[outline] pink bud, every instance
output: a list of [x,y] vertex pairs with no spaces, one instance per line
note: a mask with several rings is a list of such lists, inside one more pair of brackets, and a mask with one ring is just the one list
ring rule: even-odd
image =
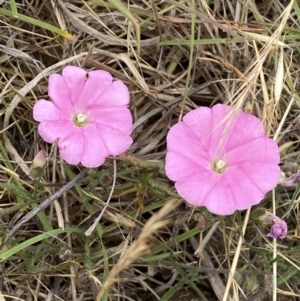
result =
[[32,177],[37,178],[41,177],[43,174],[43,168],[44,168],[46,164],[47,154],[45,150],[42,150],[37,153],[32,162],[30,169],[30,173]]
[[32,167],[35,168],[43,168],[46,164],[47,154],[45,150],[42,150],[38,152],[35,157],[32,163]]

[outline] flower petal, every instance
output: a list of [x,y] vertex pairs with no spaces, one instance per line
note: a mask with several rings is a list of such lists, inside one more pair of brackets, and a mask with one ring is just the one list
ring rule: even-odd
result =
[[108,127],[98,124],[94,124],[97,128],[98,131],[101,136],[101,138],[105,145],[107,149],[109,154],[114,156],[119,155],[126,151],[132,144],[132,138],[128,135],[124,134],[121,132],[112,128]]
[[[205,202],[205,206],[212,212],[222,215],[232,214],[236,210],[244,210],[260,202],[268,191],[275,187],[278,182],[279,178],[276,180],[272,173],[279,174],[279,167],[273,164],[267,169],[262,172],[261,164],[257,164],[249,163],[249,167],[253,173],[247,173],[246,169],[239,168],[233,168],[223,173],[220,181],[215,184],[209,196]],[[223,206],[219,206],[220,200],[223,200]],[[241,166],[245,168],[245,163]]]
[[87,71],[79,67],[73,66],[68,66],[63,69],[62,74],[63,79],[66,86],[69,92],[70,101],[74,107],[77,103],[83,89],[85,83],[87,79],[88,75]]
[[228,131],[226,128],[230,114],[231,107],[223,105],[217,105],[210,109],[205,107],[201,107],[190,112],[183,118],[183,122],[184,122],[198,139],[201,144],[205,149],[208,153],[211,159],[215,159],[218,157],[222,157],[224,153],[224,148],[223,144],[225,133],[225,129]]
[[59,140],[58,144],[60,155],[67,163],[75,165],[79,163],[82,160],[83,152],[85,141],[82,128],[81,128],[74,126],[73,130],[68,137],[66,137],[63,139]]
[[58,74],[52,74],[49,78],[48,93],[52,100],[55,105],[56,106],[63,112],[68,116],[70,116],[75,113],[74,112],[74,108],[71,99],[71,95],[72,91],[69,91],[62,76]]
[[[229,140],[233,142],[236,141],[237,145],[241,143],[243,137],[240,132],[236,130],[240,122],[239,120],[243,114],[249,115],[244,113],[240,110],[234,111],[232,107],[224,105],[219,104],[212,107],[212,116],[211,143],[210,145],[211,151],[214,151],[214,157],[219,158],[225,156],[227,148],[230,144]],[[246,135],[244,138],[251,140],[253,138],[250,138]],[[245,127],[243,123],[239,128]],[[234,145],[231,146],[234,147]]]
[[106,157],[110,155],[110,154],[103,140],[102,139],[102,135],[101,131],[99,131],[98,127],[93,124],[89,124],[88,126],[84,127],[84,135],[85,141],[82,159],[81,162],[84,166],[91,168],[97,167],[102,165],[104,162]]
[[[236,208],[233,210],[244,210],[250,207],[259,203],[263,199],[265,195],[269,190],[265,190],[258,181],[248,176],[245,171],[239,168],[232,168],[222,174],[222,179],[216,187],[216,193],[219,193],[219,196],[222,195],[226,201],[226,210],[224,207],[223,210],[231,211],[228,208]],[[233,213],[233,211],[230,213],[223,213],[225,214],[229,214]]]
[[[78,100],[77,105],[77,109],[85,111],[95,105],[102,104],[102,95],[108,88],[109,90],[112,83],[113,79],[110,73],[102,70],[96,70],[94,71],[90,71],[84,85],[81,93]],[[108,106],[114,106],[109,101]]]
[[246,143],[252,143],[256,139],[261,138],[271,140],[265,135],[265,131],[262,122],[256,117],[245,112],[239,111],[236,116],[235,115],[230,124],[230,131],[228,134],[225,144],[226,144],[225,149],[226,152],[229,151]]
[[165,171],[167,176],[170,180],[175,181],[179,180],[188,176],[192,177],[195,173],[207,171],[210,167],[206,168],[206,169],[202,166],[190,158],[183,156],[180,154],[173,152],[168,151],[166,157]]
[[[81,94],[84,95],[84,100],[82,97],[81,102],[86,104],[86,108],[91,111],[95,106],[100,107],[113,107],[128,106],[130,99],[130,95],[127,86],[121,81],[116,81],[108,83],[108,81],[98,82],[94,78],[94,85],[98,85],[97,90],[88,80],[89,87],[84,89],[84,93]],[[87,98],[86,95],[90,95],[90,98]],[[89,79],[90,81],[90,76]]]
[[202,141],[206,142],[198,138],[195,134],[193,130],[183,122],[180,122],[172,127],[169,132],[167,136],[167,146],[168,152],[174,152],[186,157],[195,162],[195,163],[204,167],[208,167],[211,166],[211,158],[208,152],[207,145]]
[[280,178],[280,169],[277,164],[258,162],[244,162],[228,169],[228,174],[234,173],[237,169],[240,175],[233,180],[239,180],[239,183],[249,183],[246,185],[255,187],[251,193],[254,198],[256,195],[256,189],[257,191],[257,197],[260,197],[277,186]]
[[[264,196],[264,195],[252,182],[245,179],[241,173],[237,171],[234,174],[233,171],[222,174],[207,171],[205,172],[194,174],[193,177],[187,177],[176,182],[176,189],[181,196],[190,203],[196,206],[204,206],[212,213],[220,215],[228,215],[234,213],[235,210],[244,210],[260,202]],[[235,182],[235,186],[231,185]]]
[[89,113],[91,117],[91,122],[93,122],[106,126],[116,129],[125,134],[129,135],[132,133],[133,127],[132,121],[132,117],[131,113],[127,107],[100,107],[96,106]]
[[130,100],[130,95],[127,86],[121,81],[114,81],[103,93],[96,104],[99,105],[106,107],[122,106],[126,106],[129,104]]
[[53,102],[42,99],[35,103],[35,104],[33,108],[33,116],[34,120],[41,122],[45,121],[58,120],[67,120],[70,118],[56,106],[55,106]]
[[[215,186],[220,180],[222,176],[211,171],[205,171],[196,173],[191,176],[187,176],[177,181],[175,185],[177,192],[189,203],[196,206],[206,206],[212,213],[219,214],[223,214],[224,210],[224,206],[221,194],[217,199],[213,193]],[[228,209],[227,202],[226,204],[226,212]]]
[[71,134],[74,130],[75,125],[71,122],[67,121],[61,121],[58,120],[54,121],[44,121],[40,123],[38,127],[38,131],[43,140],[49,143],[53,143],[56,139],[64,139],[69,136],[71,135]]
[[218,104],[211,109],[207,108],[199,108],[188,113],[183,120],[191,129],[198,138],[201,139],[203,144],[206,144],[212,156],[217,157],[222,157],[226,151],[256,138],[265,136],[265,132],[260,120],[254,116],[241,111],[234,112],[232,107],[224,105]]
[[199,108],[188,113],[182,120],[188,125],[190,129],[198,139],[208,152],[211,158],[216,158],[216,155],[219,151],[219,155],[222,156],[223,147],[220,149],[223,134],[226,123],[226,117],[228,118],[231,107],[225,106],[216,105],[211,109],[203,107]]
[[265,137],[260,137],[256,139],[248,142],[245,142],[226,152],[226,156],[228,159],[228,165],[234,165],[239,163],[254,162],[259,162],[266,163],[279,164],[280,160],[279,152],[277,143],[273,140],[269,138]]
[[207,139],[211,140],[208,138],[212,136],[210,134],[212,127],[212,118],[213,118],[211,109],[206,107],[201,107],[191,111],[183,117],[183,121],[188,127],[189,131],[192,131],[195,136],[200,140],[202,141],[202,143],[208,145],[206,144],[210,141],[205,140]]

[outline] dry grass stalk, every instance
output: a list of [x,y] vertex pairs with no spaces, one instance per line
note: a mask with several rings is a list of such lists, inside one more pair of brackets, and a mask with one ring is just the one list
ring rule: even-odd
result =
[[113,266],[98,295],[96,300],[100,301],[106,291],[118,280],[117,277],[119,273],[123,270],[127,268],[138,258],[148,251],[151,244],[151,239],[153,235],[157,233],[162,228],[167,225],[166,222],[163,221],[167,215],[183,202],[181,199],[171,199],[155,214],[150,218],[144,226],[139,236],[126,251],[120,259],[117,264]]

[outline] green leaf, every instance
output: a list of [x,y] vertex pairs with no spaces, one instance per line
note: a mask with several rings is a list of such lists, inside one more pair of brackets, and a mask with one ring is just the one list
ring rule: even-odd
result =
[[36,236],[21,243],[2,253],[0,253],[0,261],[3,261],[8,259],[20,251],[38,242],[46,239],[55,237],[60,234],[65,233],[75,233],[80,235],[84,235],[84,230],[79,228],[71,227],[67,227],[69,228],[61,229],[57,229],[46,232]]
[[0,187],[6,189],[14,195],[17,196],[21,197],[24,200],[28,201],[33,199],[32,195],[25,189],[21,186],[21,187],[11,183],[0,183]]
[[11,11],[1,8],[0,9],[0,15],[2,15],[13,18],[16,18],[27,23],[43,28],[52,32],[60,35],[68,39],[73,39],[73,36],[67,32],[60,29],[50,24],[27,16],[22,14],[17,13],[17,15],[13,15],[15,14]]

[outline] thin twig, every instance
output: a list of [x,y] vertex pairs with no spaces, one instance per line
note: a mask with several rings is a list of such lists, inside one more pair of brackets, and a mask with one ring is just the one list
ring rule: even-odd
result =
[[101,219],[108,206],[113,194],[116,182],[116,161],[114,158],[113,163],[113,172],[114,176],[112,186],[110,193],[110,194],[106,203],[103,209],[92,225],[85,233],[86,236],[90,236]]

